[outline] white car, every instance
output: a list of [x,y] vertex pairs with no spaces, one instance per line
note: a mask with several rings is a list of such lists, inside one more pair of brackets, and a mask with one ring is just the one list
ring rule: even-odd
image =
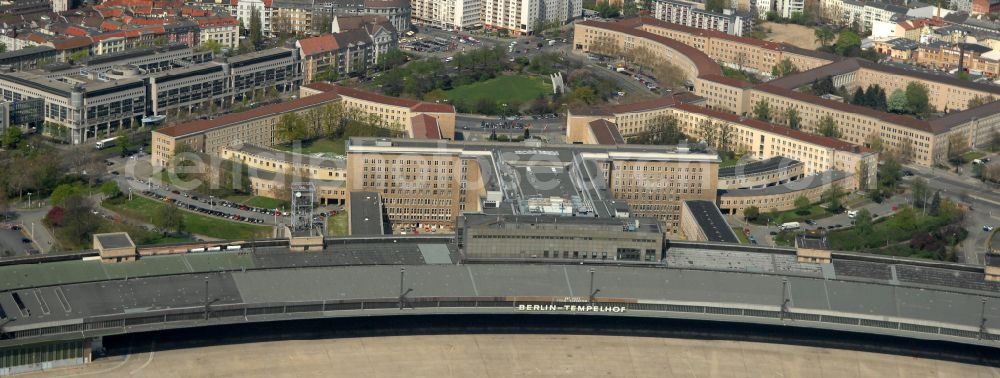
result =
[[993,230],[995,228],[992,226],[984,225],[982,230],[988,232]]

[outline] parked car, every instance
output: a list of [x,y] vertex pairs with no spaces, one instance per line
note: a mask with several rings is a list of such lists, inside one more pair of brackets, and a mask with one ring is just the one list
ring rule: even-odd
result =
[[983,231],[984,231],[988,232],[993,230],[994,228],[993,226],[985,225],[983,227]]

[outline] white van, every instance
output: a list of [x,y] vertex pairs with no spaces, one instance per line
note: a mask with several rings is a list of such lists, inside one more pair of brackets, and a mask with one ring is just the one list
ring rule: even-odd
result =
[[847,213],[848,217],[852,219],[857,217],[858,211],[856,210],[849,210]]

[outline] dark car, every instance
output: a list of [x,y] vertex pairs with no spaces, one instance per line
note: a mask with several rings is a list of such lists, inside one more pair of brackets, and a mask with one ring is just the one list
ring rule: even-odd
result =
[[803,221],[809,225],[816,225],[816,221],[811,219],[807,219]]
[[31,243],[31,240],[27,238],[22,238],[22,243]]

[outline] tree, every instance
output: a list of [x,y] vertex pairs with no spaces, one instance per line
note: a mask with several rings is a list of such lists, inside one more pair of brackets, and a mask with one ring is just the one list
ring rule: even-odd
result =
[[769,104],[767,100],[762,99],[756,103],[753,110],[755,118],[764,121],[770,121],[771,119]]
[[408,56],[399,49],[393,48],[379,55],[377,62],[379,69],[383,71],[400,66],[408,61]]
[[21,131],[18,127],[14,126],[8,126],[4,131],[2,135],[2,140],[0,140],[1,147],[12,149],[16,148],[22,139],[23,135]]
[[855,217],[854,222],[854,227],[857,233],[862,236],[871,234],[874,230],[872,216],[868,209],[863,208],[858,211]]
[[827,115],[822,118],[819,123],[818,130],[819,134],[824,136],[836,138],[840,138],[840,133],[838,128],[834,120],[831,116]]
[[680,140],[688,138],[679,130],[677,120],[673,116],[667,115],[659,115],[650,120],[646,130],[629,139],[627,143],[632,144],[667,145],[672,145],[677,144]]
[[821,46],[826,47],[835,37],[835,35],[831,28],[827,26],[823,26],[814,30],[815,41],[820,43]]
[[1000,150],[1000,129],[994,128],[991,133],[990,140],[990,142],[991,150],[996,151],[996,150]]
[[117,197],[122,193],[116,181],[111,180],[103,183],[100,187],[100,193],[104,194],[105,198],[113,198]]
[[209,39],[201,44],[197,50],[204,51],[211,51],[215,54],[219,54],[224,46],[221,42],[213,39]]
[[84,197],[80,195],[73,195],[65,199],[63,208],[64,210],[62,220],[62,234],[73,241],[75,245],[89,242],[92,238],[93,233],[98,229],[101,223],[99,218],[92,213],[92,207],[89,201]]
[[153,220],[155,225],[164,229],[179,232],[185,228],[185,221],[181,210],[175,206],[171,205],[164,205],[157,211],[157,215]]
[[973,108],[987,104],[996,101],[996,98],[992,96],[976,96],[968,101],[967,108]]
[[622,12],[625,17],[629,18],[637,16],[639,13],[635,0],[623,0],[623,8]]
[[929,104],[929,92],[927,86],[920,82],[912,81],[906,85],[905,94],[907,102],[907,111],[920,117],[926,117],[932,110]]
[[620,15],[620,11],[618,7],[614,5],[610,5],[608,1],[604,1],[602,2],[598,2],[596,9],[601,18],[615,18]]
[[879,178],[879,185],[883,188],[894,190],[897,182],[900,180],[902,168],[900,162],[888,156],[879,168],[878,176]]
[[305,121],[298,113],[284,113],[279,119],[279,121],[275,131],[278,137],[285,141],[289,142],[306,139],[308,136],[308,128]]
[[0,43],[0,53],[5,52],[7,51],[7,47],[5,43]]
[[130,140],[128,136],[124,130],[119,130],[115,142],[115,146],[118,150],[123,157],[129,150],[131,146]]
[[698,128],[698,133],[702,140],[710,146],[716,147],[718,143],[717,138],[718,134],[716,124],[710,119],[704,119],[699,123]]
[[772,67],[772,77],[783,77],[790,74],[794,73],[799,72],[798,68],[793,64],[789,58],[785,58],[779,62],[779,63]]
[[935,217],[939,216],[941,212],[941,197],[939,191],[935,191],[930,204],[929,209],[929,214]]
[[857,87],[851,97],[850,102],[852,104],[862,106],[870,106],[867,102],[864,91],[861,87]]
[[861,43],[861,39],[855,31],[845,30],[839,33],[837,40],[834,46],[834,50],[840,55],[847,56],[852,51],[860,47]]
[[708,11],[718,13],[723,13],[726,6],[727,0],[705,0],[705,10]]
[[753,220],[757,219],[760,213],[759,208],[755,206],[750,206],[746,208],[743,211],[744,216],[749,220]]
[[953,134],[948,136],[948,145],[947,156],[949,161],[960,164],[965,162],[964,161],[963,155],[969,151],[970,147],[967,139],[960,134]]
[[807,196],[801,195],[794,200],[794,205],[798,214],[808,214],[811,203]]
[[790,128],[796,130],[800,129],[800,124],[801,120],[797,110],[795,108],[789,107],[785,112],[785,116],[787,124]]
[[78,62],[86,58],[90,55],[88,50],[80,50],[70,54],[70,59],[75,62]]
[[260,50],[264,43],[261,16],[257,7],[250,7],[250,13],[249,30],[247,40],[254,51]]
[[85,194],[83,187],[78,184],[61,184],[53,190],[50,196],[50,202],[55,205],[61,205],[65,204],[66,200],[71,197]]
[[827,209],[832,212],[838,212],[843,208],[842,204],[839,200],[846,194],[842,188],[839,184],[835,184],[821,194],[821,199],[828,204]]
[[829,75],[821,79],[814,81],[811,87],[813,95],[820,96],[832,93],[834,93],[836,90],[832,80],[832,76]]
[[897,88],[891,94],[888,99],[887,104],[887,109],[889,112],[901,114],[907,112],[907,97],[904,91]]
[[915,207],[924,208],[928,199],[930,195],[930,191],[927,182],[922,177],[918,177],[913,180],[910,187],[911,195],[913,199],[913,203]]

